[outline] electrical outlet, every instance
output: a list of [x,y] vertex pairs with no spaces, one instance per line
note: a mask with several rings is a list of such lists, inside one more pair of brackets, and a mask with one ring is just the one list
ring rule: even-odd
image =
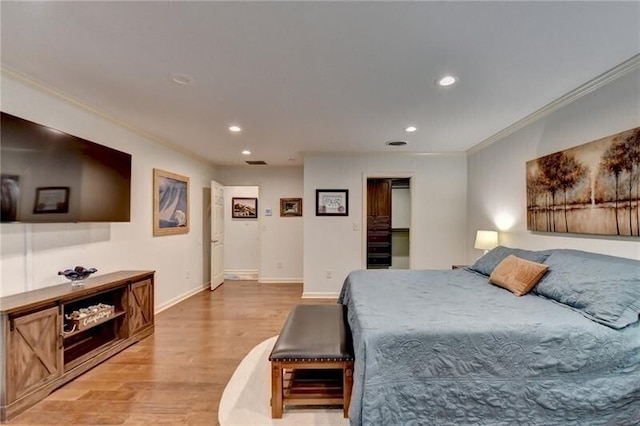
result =
[[359,231],[360,229],[360,224],[356,222],[354,223],[353,224],[353,231]]
[[283,265],[282,262],[277,262],[276,266],[278,270],[279,269],[282,269]]
[[188,281],[190,278],[190,272],[191,271],[187,270],[185,276]]
[[332,270],[326,270],[326,278],[328,279],[332,279]]

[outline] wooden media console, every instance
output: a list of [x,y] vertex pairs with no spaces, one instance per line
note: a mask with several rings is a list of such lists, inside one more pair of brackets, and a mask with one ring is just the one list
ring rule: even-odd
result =
[[[152,333],[154,329],[154,271],[121,271],[87,279],[81,287],[73,287],[68,283],[0,298],[0,422],[4,422],[37,403],[57,388]],[[101,306],[102,310],[80,325],[71,314],[93,306]],[[108,308],[108,313],[103,312],[105,304]]]

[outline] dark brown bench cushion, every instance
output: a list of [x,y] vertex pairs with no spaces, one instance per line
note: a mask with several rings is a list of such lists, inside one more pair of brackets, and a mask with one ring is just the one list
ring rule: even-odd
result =
[[269,358],[270,361],[342,361],[353,360],[353,351],[351,335],[346,318],[346,306],[338,304],[334,305],[297,305],[291,312],[276,342]]

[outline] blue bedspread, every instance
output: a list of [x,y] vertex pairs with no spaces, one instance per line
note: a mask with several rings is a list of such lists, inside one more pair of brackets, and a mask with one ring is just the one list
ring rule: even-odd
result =
[[466,425],[489,424],[640,425],[640,328],[637,322],[620,331],[591,321],[573,310],[533,294],[517,297],[506,290],[489,285],[486,278],[463,269],[451,271],[353,271],[346,280],[338,302],[347,305],[356,358],[353,393],[349,414],[352,425]]

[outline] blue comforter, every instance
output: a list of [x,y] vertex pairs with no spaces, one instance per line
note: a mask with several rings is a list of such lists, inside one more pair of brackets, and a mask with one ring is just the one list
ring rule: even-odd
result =
[[463,269],[451,271],[354,271],[346,279],[338,302],[348,306],[348,318],[352,331],[356,358],[353,393],[349,414],[352,425],[406,425],[549,424],[578,425],[593,424],[640,425],[640,326],[636,323],[618,331],[589,320],[573,310],[536,295],[517,297],[505,290],[488,284],[487,278]]

